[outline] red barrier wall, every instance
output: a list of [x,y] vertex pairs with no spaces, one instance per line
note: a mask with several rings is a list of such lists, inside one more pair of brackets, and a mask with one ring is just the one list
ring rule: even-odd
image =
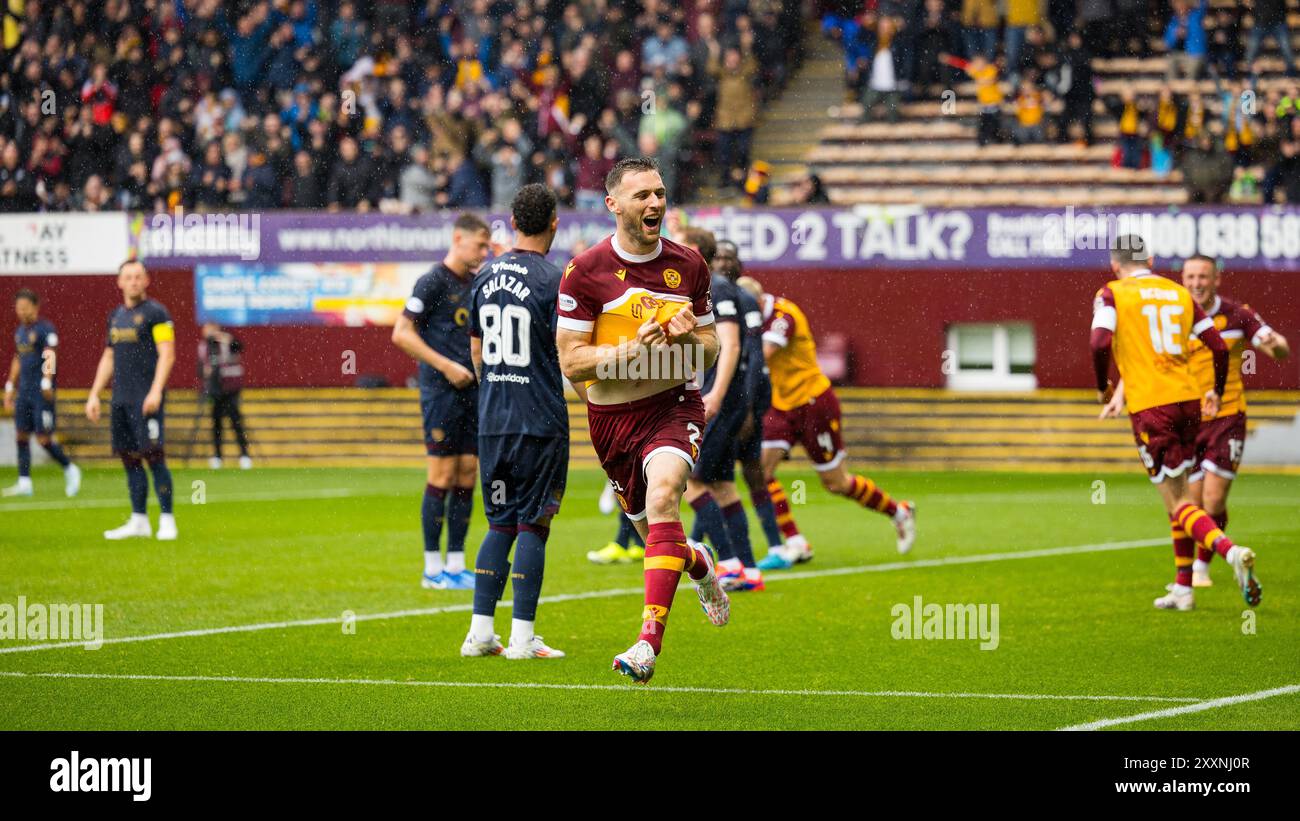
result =
[[[755,271],[768,290],[790,297],[803,307],[817,335],[835,332],[848,336],[855,361],[854,381],[861,385],[939,387],[945,383],[940,369],[948,323],[980,321],[1030,321],[1036,329],[1038,382],[1045,387],[1088,387],[1092,382],[1087,340],[1093,293],[1110,278],[1103,272],[866,271]],[[415,363],[391,345],[388,327],[250,327],[235,330],[245,344],[249,386],[350,386],[359,374],[379,374],[398,386],[415,373]],[[65,386],[89,386],[103,344],[108,313],[121,300],[112,276],[0,277],[4,308],[0,315],[0,356],[11,357],[15,320],[10,304],[12,291],[29,286],[42,295],[42,313],[56,323],[61,337],[60,383]],[[1223,293],[1247,300],[1300,349],[1300,274],[1285,272],[1225,274]],[[179,355],[171,386],[194,386],[198,329],[194,320],[193,272],[188,270],[153,271],[150,295],[167,306],[176,323]],[[1300,358],[1279,365],[1262,357],[1255,375],[1245,377],[1248,388],[1300,388]],[[342,372],[346,351],[355,352],[356,375]]]

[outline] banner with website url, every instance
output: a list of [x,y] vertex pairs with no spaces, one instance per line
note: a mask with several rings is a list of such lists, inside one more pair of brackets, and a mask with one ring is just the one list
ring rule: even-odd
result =
[[[938,210],[901,206],[789,209],[697,208],[679,210],[665,222],[668,236],[685,224],[699,225],[737,243],[744,265],[753,270],[814,268],[869,269],[873,267],[972,270],[1038,269],[1057,270],[1107,269],[1109,247],[1117,236],[1136,233],[1147,239],[1160,267],[1199,253],[1220,259],[1228,270],[1300,270],[1300,209],[1283,207],[1089,210],[1002,209]],[[130,243],[146,263],[182,267],[208,263],[254,263],[258,264],[411,262],[429,266],[447,254],[455,212],[414,216],[270,212],[261,214],[165,214],[134,217],[130,222]],[[562,265],[577,252],[605,238],[613,229],[613,219],[608,213],[564,212],[550,258]],[[508,246],[511,239],[508,214],[486,213],[495,243]]]

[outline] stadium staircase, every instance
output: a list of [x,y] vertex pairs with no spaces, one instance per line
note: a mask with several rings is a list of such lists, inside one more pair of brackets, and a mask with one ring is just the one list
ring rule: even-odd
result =
[[[1128,420],[1097,421],[1097,406],[1089,390],[1043,390],[1022,394],[956,392],[938,389],[840,388],[846,444],[856,465],[928,470],[1133,471],[1137,463]],[[246,389],[242,403],[258,467],[285,466],[422,466],[423,454],[417,392],[411,388]],[[194,391],[169,391],[167,403],[167,449],[175,465],[204,466],[210,453],[208,419],[198,417]],[[82,414],[86,391],[63,390],[59,396],[60,435],[78,462],[110,465],[108,420],[92,426]],[[1289,425],[1300,416],[1300,391],[1252,391],[1249,395],[1251,432],[1263,425]],[[597,467],[590,445],[584,409],[575,398],[570,403],[573,467]],[[1300,472],[1300,467],[1259,466],[1251,470]],[[226,460],[238,454],[227,428]]]
[[[1161,178],[1151,171],[1111,167],[1118,127],[1102,100],[1131,86],[1139,97],[1153,101],[1165,83],[1166,64],[1164,40],[1151,37],[1152,58],[1093,59],[1096,90],[1093,145],[1056,144],[978,146],[975,141],[977,108],[974,83],[960,83],[946,113],[940,100],[903,104],[900,123],[860,122],[860,103],[832,104],[822,112],[815,111],[812,100],[843,99],[842,58],[837,47],[816,33],[809,46],[815,56],[804,70],[817,72],[815,81],[797,77],[790,93],[769,113],[755,146],[754,157],[773,163],[772,205],[789,203],[791,185],[815,168],[833,205],[892,204],[945,208],[998,207],[1113,207],[1179,205],[1189,200],[1178,171]],[[1293,87],[1271,38],[1261,52],[1261,77],[1258,87],[1261,103],[1269,90]],[[1174,81],[1170,84],[1177,95],[1201,94],[1208,118],[1220,115],[1222,106],[1212,79]],[[1300,0],[1290,0],[1293,47],[1300,53]],[[781,104],[792,98],[789,116],[778,118]],[[1235,0],[1212,0],[1211,7],[1232,7]],[[1248,33],[1254,21],[1247,13],[1241,30]],[[1003,114],[1013,120],[1010,93]],[[802,153],[796,153],[807,141],[814,144]],[[812,93],[814,83],[825,87]]]

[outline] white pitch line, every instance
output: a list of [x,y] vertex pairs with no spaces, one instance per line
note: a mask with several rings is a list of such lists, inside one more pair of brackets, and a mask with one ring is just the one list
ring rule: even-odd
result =
[[[767,583],[781,581],[955,565],[982,563],[1065,555],[1116,551],[1167,544],[1168,538],[1162,538],[1048,548],[1023,551],[972,555],[806,571],[766,576]],[[341,624],[344,618],[339,616],[195,629],[191,630],[102,639],[102,645],[281,629],[296,627]],[[438,607],[355,615],[354,621],[383,620],[472,610],[472,602]],[[645,591],[641,587],[542,596],[537,603],[542,604],[640,594]],[[73,647],[85,647],[85,641],[67,641],[49,643],[22,645],[0,648],[0,654],[37,651]],[[499,605],[509,607],[513,601],[505,600]]]
[[1063,731],[1093,731],[1113,726],[1195,713],[1232,705],[1265,699],[1287,694],[1300,693],[1300,683],[1261,691],[1200,702],[1183,706],[1116,718],[1106,719],[1060,728]]
[[[207,493],[204,504],[236,502],[277,501],[343,498],[364,496],[387,495],[379,493],[370,493],[344,488],[305,490],[283,493],[279,492],[259,493],[229,493],[217,492]],[[121,498],[91,498],[87,499],[73,499],[9,503],[0,503],[0,512],[46,510],[66,510],[88,508],[105,508],[126,507],[128,503]],[[182,505],[191,505],[186,494],[176,493],[176,503]]]
[[264,677],[36,672],[0,671],[0,677],[216,683],[359,685],[376,685],[455,688],[540,689],[575,691],[604,691],[682,693],[733,695],[904,698],[927,698],[1064,701],[1175,702],[1196,701],[1192,698],[1149,696],[1049,694],[888,691],[754,689],[674,686],[646,688],[634,688],[624,685],[571,684],[526,682],[478,682],[372,679],[290,678]]

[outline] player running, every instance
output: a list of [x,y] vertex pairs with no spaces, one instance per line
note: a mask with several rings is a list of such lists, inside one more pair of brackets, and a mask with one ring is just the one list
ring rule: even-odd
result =
[[54,326],[50,321],[39,316],[39,297],[34,291],[24,288],[16,292],[15,309],[18,321],[15,337],[16,348],[4,392],[4,408],[14,413],[18,464],[18,482],[0,492],[4,496],[29,496],[33,494],[30,437],[34,433],[38,442],[63,469],[65,476],[65,493],[69,498],[78,494],[81,478],[80,470],[69,458],[54,437],[56,422],[55,382],[56,378],[58,337]]
[[[1182,266],[1182,282],[1197,303],[1212,320],[1229,351],[1228,376],[1217,417],[1202,417],[1195,444],[1195,463],[1188,479],[1188,489],[1194,503],[1203,507],[1220,529],[1226,530],[1228,519],[1226,500],[1244,451],[1247,420],[1242,374],[1242,361],[1246,340],[1275,360],[1286,359],[1290,352],[1287,340],[1275,331],[1249,306],[1219,295],[1220,276],[1215,261],[1208,256],[1197,255],[1187,259]],[[1189,342],[1191,367],[1202,395],[1214,387],[1213,357],[1209,348],[1193,337]],[[1211,587],[1212,583],[1208,571],[1214,552],[1200,545],[1193,567],[1193,587]],[[1123,381],[1116,386],[1115,395],[1103,411],[1102,418],[1118,416],[1125,405]]]
[[173,482],[164,451],[165,388],[175,361],[174,325],[166,308],[146,295],[150,279],[143,263],[131,260],[120,265],[117,284],[125,300],[109,316],[107,342],[86,401],[85,412],[89,421],[98,422],[101,410],[99,394],[112,382],[110,423],[113,452],[119,456],[126,471],[132,515],[123,526],[104,532],[104,538],[111,540],[152,536],[147,512],[148,480],[142,463],[148,463],[161,510],[156,537],[160,540],[176,540],[178,533],[173,511]]
[[[550,249],[558,224],[555,195],[543,185],[522,186],[512,202],[512,225],[516,231],[514,247],[485,266],[474,279],[470,301],[471,356],[480,384],[478,435],[482,490],[489,530],[477,554],[471,628],[461,648],[461,656],[504,655],[509,659],[560,658],[566,654],[545,644],[533,630],[543,578],[545,548],[553,515],[558,511],[565,489],[569,455],[568,411],[555,343],[556,306],[561,271],[543,257]],[[513,619],[508,647],[503,648],[494,630],[494,612],[508,579],[513,579]],[[513,570],[509,559],[512,543],[516,543]]]
[[[401,315],[397,318],[392,334],[393,344],[419,362],[419,387],[427,458],[427,480],[421,508],[425,564],[421,585],[427,589],[474,589],[475,575],[465,569],[464,546],[472,511],[474,486],[477,479],[477,384],[472,367],[468,329],[470,296],[474,274],[483,263],[489,250],[489,228],[481,218],[467,213],[459,215],[453,225],[451,246],[444,260],[418,279]],[[444,519],[448,522],[447,557],[444,567],[440,545]]]
[[[1113,396],[1108,372],[1112,351],[1126,388],[1126,406],[1141,457],[1166,506],[1174,545],[1176,576],[1171,592],[1154,600],[1155,608],[1185,611],[1195,608],[1192,583],[1194,545],[1222,554],[1232,567],[1247,604],[1255,607],[1261,600],[1261,588],[1253,573],[1256,556],[1250,548],[1235,545],[1195,501],[1188,487],[1188,472],[1192,470],[1202,415],[1217,418],[1228,378],[1229,351],[1214,323],[1183,286],[1152,273],[1144,239],[1135,235],[1120,236],[1111,254],[1111,268],[1118,278],[1098,290],[1095,299],[1090,342],[1100,403],[1106,406]],[[1213,384],[1203,394],[1191,367],[1191,341],[1195,334],[1207,349],[1212,360]]]
[[[699,459],[688,482],[685,497],[696,514],[691,539],[697,542],[707,537],[718,554],[718,573],[721,585],[727,590],[761,590],[765,588],[761,572],[756,566],[749,537],[748,519],[736,490],[735,473],[740,429],[750,413],[750,400],[747,392],[751,385],[743,343],[744,313],[738,289],[731,280],[715,272],[710,279],[719,346],[718,362],[705,373],[701,389],[706,421]],[[701,254],[706,264],[713,264],[717,246],[713,233],[697,227],[687,227],[682,234],[684,244]]]
[[562,371],[572,383],[588,382],[588,415],[592,444],[626,512],[646,541],[644,564],[645,599],[640,636],[632,647],[614,658],[614,669],[642,684],[653,675],[672,601],[683,570],[696,582],[700,602],[713,625],[724,626],[729,618],[729,600],[716,579],[709,550],[688,545],[678,511],[686,481],[698,457],[698,444],[704,428],[704,409],[688,363],[698,362],[701,369],[711,366],[719,354],[707,266],[697,253],[660,236],[667,203],[663,182],[653,158],[619,160],[606,176],[606,206],[616,217],[616,233],[576,257],[566,269],[560,285],[557,343]]
[[[901,555],[911,551],[915,538],[915,505],[909,501],[896,501],[868,477],[848,473],[844,465],[847,454],[842,441],[840,402],[817,362],[815,344],[808,321],[801,310],[790,300],[762,292],[757,281],[749,286],[759,292],[764,320],[762,339],[765,359],[769,365],[773,389],[772,404],[763,423],[762,461],[766,477],[774,480],[777,465],[787,458],[794,442],[801,442],[826,490],[890,517],[896,531],[896,548]],[[805,538],[796,532],[786,536],[785,549],[772,549],[758,566],[763,569],[786,569],[796,563],[811,560],[813,553]],[[784,495],[773,497],[778,520],[789,513]]]

